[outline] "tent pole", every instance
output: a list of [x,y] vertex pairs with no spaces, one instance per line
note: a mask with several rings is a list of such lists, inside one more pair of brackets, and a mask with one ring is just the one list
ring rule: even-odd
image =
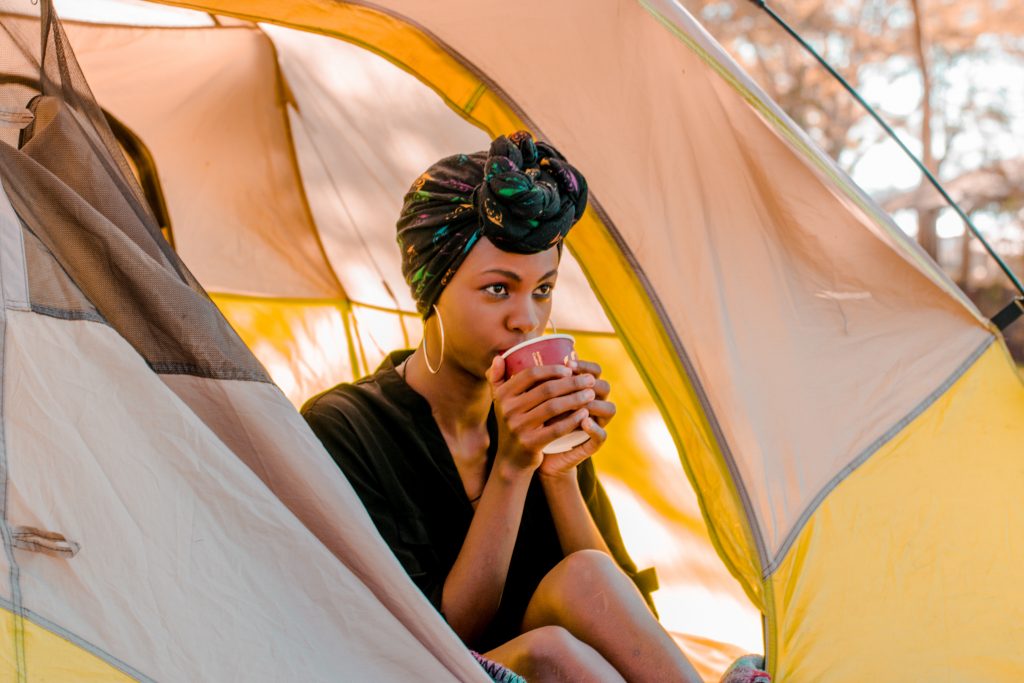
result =
[[[914,163],[946,201],[954,210],[999,266],[1022,296],[1017,298],[1003,311],[1020,308],[1020,302],[1024,301],[1024,286],[1014,273],[995,251],[968,216],[950,196],[926,166],[910,151],[899,137],[892,129],[846,80],[837,72],[791,27],[762,0],[749,0],[755,5],[764,11],[807,51],[840,83],[897,144],[900,148]],[[998,314],[995,318],[1006,319]]]

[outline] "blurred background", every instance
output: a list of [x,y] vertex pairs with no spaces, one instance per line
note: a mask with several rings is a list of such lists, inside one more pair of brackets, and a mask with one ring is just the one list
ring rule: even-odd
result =
[[[1024,10],[1013,0],[790,0],[769,4],[871,104],[940,181],[1019,278],[1024,272]],[[1015,291],[1004,274],[917,168],[854,99],[762,10],[748,0],[679,0],[803,129],[891,214],[904,231],[915,238],[987,316],[992,316],[1011,300]],[[1024,363],[1024,321],[1006,329],[1007,342],[1019,365]]]

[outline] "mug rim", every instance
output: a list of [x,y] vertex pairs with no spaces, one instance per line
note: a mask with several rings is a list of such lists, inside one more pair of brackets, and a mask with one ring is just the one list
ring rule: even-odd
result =
[[520,349],[539,342],[548,340],[561,338],[568,339],[575,344],[575,339],[572,335],[561,333],[544,335],[522,342],[506,350],[501,356],[504,359]]

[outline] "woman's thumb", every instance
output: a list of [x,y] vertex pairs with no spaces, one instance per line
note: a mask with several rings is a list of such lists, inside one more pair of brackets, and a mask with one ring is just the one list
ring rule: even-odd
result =
[[489,382],[496,388],[502,384],[504,380],[505,366],[505,361],[500,355],[496,355],[492,361],[491,365],[487,371],[486,375]]

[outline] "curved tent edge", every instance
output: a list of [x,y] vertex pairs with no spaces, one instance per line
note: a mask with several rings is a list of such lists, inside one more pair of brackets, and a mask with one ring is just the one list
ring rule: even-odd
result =
[[657,9],[650,0],[639,0],[639,4],[659,23],[697,56],[762,116],[782,138],[786,140],[802,157],[823,174],[883,232],[905,248],[896,250],[903,258],[920,271],[933,283],[962,304],[981,325],[988,327],[990,322],[967,296],[911,238],[894,224],[888,214],[862,190],[828,157],[811,143],[802,129],[782,111],[753,83],[744,83],[727,65],[722,63],[667,16]]
[[[664,417],[680,455],[683,467],[700,501],[701,512],[718,555],[754,605],[763,612],[765,608],[761,575],[766,556],[753,512],[745,501],[713,420],[700,400],[700,390],[678,356],[686,353],[666,335],[664,320],[651,300],[652,293],[641,281],[608,220],[604,220],[590,207],[567,242]],[[493,136],[523,128],[542,133],[501,89],[423,27],[368,4],[349,2],[332,4],[320,23],[298,20],[301,10],[283,11],[278,4],[264,0],[242,4],[231,0],[198,3],[167,0],[150,0],[161,4],[178,6],[325,35],[360,46],[380,56],[430,87],[458,115]],[[643,355],[636,344],[642,336],[624,332],[636,326],[625,324],[606,295],[613,290],[633,301],[621,309],[643,314],[656,342]],[[621,266],[616,285],[597,288],[587,266],[590,259],[606,268],[610,258],[619,260]],[[659,358],[658,367],[674,367],[677,386],[666,373],[658,380],[651,375],[640,356]],[[717,509],[721,519],[710,513],[708,488],[726,495],[732,510]],[[699,449],[710,455],[714,472],[705,467],[696,477],[695,459],[685,457]],[[328,7],[316,0],[305,3],[311,18]],[[668,410],[671,397],[685,400],[686,407],[677,414]],[[688,441],[679,424],[690,420],[693,433]],[[701,479],[712,474],[717,485]],[[722,534],[731,529],[730,544]],[[593,253],[586,257],[585,241]]]

